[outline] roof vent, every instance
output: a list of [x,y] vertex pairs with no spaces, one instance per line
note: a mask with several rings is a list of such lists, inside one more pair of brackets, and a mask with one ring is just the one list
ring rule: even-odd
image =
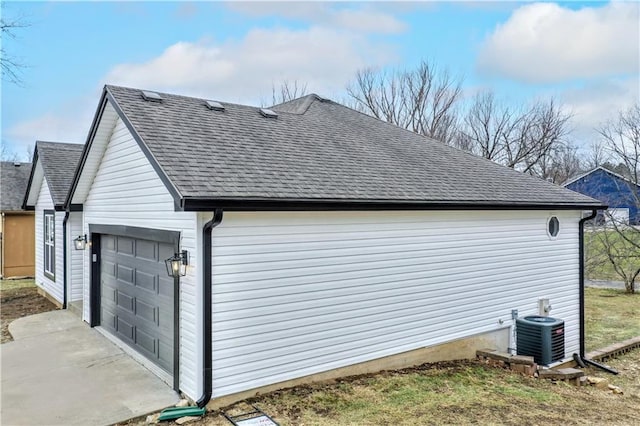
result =
[[205,104],[210,110],[220,111],[224,111],[225,109],[225,107],[220,103],[216,101],[208,100],[207,100]]
[[267,118],[269,118],[276,119],[278,116],[278,114],[270,109],[262,108],[260,110],[261,115]]
[[148,101],[157,102],[162,102],[163,99],[158,93],[150,91],[142,91],[141,93],[144,100]]

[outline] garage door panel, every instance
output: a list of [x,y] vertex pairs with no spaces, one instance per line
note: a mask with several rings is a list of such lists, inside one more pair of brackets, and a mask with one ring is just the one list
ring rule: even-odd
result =
[[118,316],[116,319],[117,331],[121,338],[124,338],[132,343],[134,340],[134,328],[132,324],[124,320],[122,316]]
[[129,238],[125,237],[117,237],[117,250],[118,254],[123,255],[129,255],[133,256],[134,252],[134,239]]
[[157,308],[138,299],[136,299],[136,310],[135,312],[137,316],[154,324],[158,325],[158,321],[157,314],[158,310]]
[[159,358],[160,363],[167,364],[171,363],[172,362],[173,354],[173,347],[168,345],[163,344],[161,340],[157,343],[159,344],[159,348],[158,352]]
[[159,292],[158,290],[159,295],[169,299],[171,300],[173,299],[174,285],[175,285],[173,279],[165,279],[164,277],[160,277],[159,280]]
[[151,353],[153,357],[156,357],[157,351],[156,345],[157,339],[141,330],[140,328],[136,328],[136,340],[137,344],[147,351],[150,355]]
[[133,285],[134,281],[134,269],[130,267],[125,266],[119,263],[117,266],[117,279],[127,284],[132,285]]
[[112,314],[110,310],[106,309],[102,309],[102,314],[101,318],[102,322],[102,326],[108,328],[112,331],[116,331],[116,317]]
[[101,239],[101,244],[102,248],[111,251],[115,251],[116,244],[115,241],[116,241],[114,236],[103,235]]
[[135,247],[136,253],[136,257],[140,259],[145,259],[150,260],[156,262],[158,261],[158,244],[148,241],[138,240]]
[[103,259],[101,267],[103,273],[108,275],[112,277],[116,277],[116,266],[114,262],[112,261]]
[[131,313],[134,313],[134,298],[131,296],[118,290],[117,295],[117,303],[118,307],[126,310]]
[[101,249],[101,325],[169,373],[173,371],[174,343],[174,279],[167,276],[162,253],[170,253],[167,257],[172,256],[174,250],[171,245],[144,240],[103,235]]
[[137,270],[135,272],[135,283],[137,287],[155,294],[157,291],[156,278],[157,276],[150,273],[145,272]]

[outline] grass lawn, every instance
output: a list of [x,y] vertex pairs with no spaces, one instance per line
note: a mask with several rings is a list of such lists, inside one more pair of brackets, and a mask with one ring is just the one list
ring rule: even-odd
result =
[[632,294],[625,294],[623,290],[592,288],[585,288],[585,340],[587,352],[601,348],[633,337],[640,336],[640,293]]
[[17,289],[28,288],[36,288],[35,284],[33,279],[24,279],[8,280],[0,279],[0,292],[8,291]]
[[[593,231],[587,230],[584,235],[586,259],[585,272],[587,279],[598,280],[603,280],[622,281],[621,276],[615,271],[613,266],[607,258],[604,241],[606,240],[618,249],[611,253],[625,257],[620,258],[618,262],[622,267],[626,271],[636,270],[640,262],[640,254],[636,248],[630,243],[626,241],[614,230],[599,230]],[[640,232],[630,230],[625,233],[627,237],[633,240],[640,238]],[[603,233],[606,233],[606,239],[605,237]],[[640,282],[639,278],[636,282]]]
[[[494,425],[637,425],[640,411],[640,348],[606,363],[620,371],[620,375],[614,376],[600,370],[589,368],[586,374],[606,378],[610,383],[622,388],[625,394],[617,395],[609,391],[590,387],[579,387],[532,378],[471,361],[451,362],[424,365],[419,367],[349,378],[277,391],[225,408],[226,412],[233,414],[251,411],[250,403],[257,405],[282,425],[466,425],[471,424]],[[588,350],[602,347],[640,334],[640,294],[626,295],[622,290],[593,289],[589,287],[586,291],[586,330]],[[200,420],[187,424],[197,426],[230,426],[229,422],[217,412],[211,412]],[[144,420],[131,421],[129,426],[145,424]]]

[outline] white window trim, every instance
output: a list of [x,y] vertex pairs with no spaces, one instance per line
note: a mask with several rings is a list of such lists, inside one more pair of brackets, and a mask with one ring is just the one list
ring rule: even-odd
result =
[[45,276],[53,280],[55,279],[55,211],[51,210],[44,210],[43,237],[43,271]]
[[[556,240],[560,235],[562,228],[560,221],[560,220],[555,214],[548,217],[546,223],[546,230],[548,237],[552,240]],[[549,226],[554,217],[558,224],[558,229],[556,234],[555,235],[551,234]]]

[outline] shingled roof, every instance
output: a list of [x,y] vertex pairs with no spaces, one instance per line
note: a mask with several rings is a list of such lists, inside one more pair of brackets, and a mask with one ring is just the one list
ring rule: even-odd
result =
[[531,176],[521,173],[384,122],[313,94],[270,108],[278,114],[276,118],[268,118],[256,107],[222,102],[223,111],[208,108],[204,99],[160,93],[161,101],[145,99],[141,90],[107,85],[105,94],[163,177],[172,186],[179,205],[186,209],[204,209],[215,205],[240,207],[249,203],[297,203],[380,204],[417,208],[432,206],[529,207],[588,208],[602,205],[598,201]]
[[31,163],[13,162],[6,162],[2,161],[0,165],[0,211],[18,211],[22,210],[22,203],[26,190],[31,170]]
[[[83,151],[83,145],[71,143],[53,142],[37,141],[34,153],[34,165],[40,163],[55,207],[63,207],[67,195],[73,181],[75,170]],[[29,184],[33,178],[32,172]]]

